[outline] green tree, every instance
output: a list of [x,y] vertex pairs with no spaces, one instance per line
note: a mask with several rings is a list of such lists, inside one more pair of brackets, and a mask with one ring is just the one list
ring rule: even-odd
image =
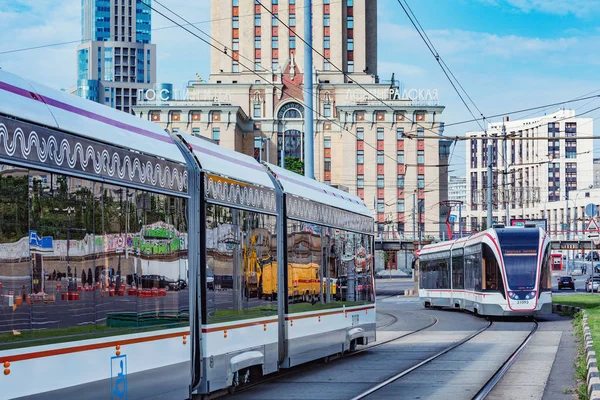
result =
[[289,157],[285,157],[285,168],[290,171],[294,172],[301,175],[304,175],[304,162],[300,159],[295,157],[291,157],[287,156]]

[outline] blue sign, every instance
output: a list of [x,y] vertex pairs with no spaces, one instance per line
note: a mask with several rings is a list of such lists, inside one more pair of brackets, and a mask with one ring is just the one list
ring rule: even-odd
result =
[[128,399],[127,380],[127,360],[126,355],[117,356],[111,357],[111,399]]
[[37,231],[31,230],[29,233],[30,242],[30,246],[35,247],[37,247],[43,249],[47,249],[51,250],[53,247],[53,238],[51,237],[44,237],[40,238],[37,233]]
[[592,218],[596,216],[598,212],[598,208],[595,204],[591,203],[590,203],[586,205],[585,210],[586,216],[590,217]]
[[449,218],[449,222],[454,223],[457,221],[457,216],[453,214],[451,214]]

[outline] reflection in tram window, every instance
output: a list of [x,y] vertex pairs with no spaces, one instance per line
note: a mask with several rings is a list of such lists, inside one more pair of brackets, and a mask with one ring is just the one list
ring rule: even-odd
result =
[[343,304],[348,306],[366,304],[374,301],[372,277],[373,270],[372,247],[372,240],[371,236],[289,219],[287,227],[288,295],[288,309],[289,313],[308,311],[318,308],[338,307]]
[[276,217],[217,205],[208,205],[206,215],[206,251],[207,269],[205,275],[207,303],[207,323],[213,323],[239,319],[252,318],[277,314],[277,286]]
[[[0,166],[0,212],[3,223],[0,229],[0,294],[9,301],[0,303],[0,343],[17,340],[31,340],[29,344],[39,344],[56,337],[62,340],[126,333],[130,330],[165,324],[175,326],[188,321],[187,274],[186,200],[47,172]],[[158,276],[155,290],[147,289],[141,284],[151,276]]]

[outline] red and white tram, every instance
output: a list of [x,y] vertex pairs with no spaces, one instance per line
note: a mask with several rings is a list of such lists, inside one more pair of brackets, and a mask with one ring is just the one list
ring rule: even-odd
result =
[[424,246],[419,255],[419,294],[422,304],[426,307],[435,306],[469,310],[480,315],[498,316],[519,315],[534,315],[551,313],[552,302],[551,293],[551,262],[550,241],[545,231],[540,228],[514,228],[492,228],[465,238]]

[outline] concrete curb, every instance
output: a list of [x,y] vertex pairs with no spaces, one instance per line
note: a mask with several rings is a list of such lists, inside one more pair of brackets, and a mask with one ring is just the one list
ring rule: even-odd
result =
[[587,389],[589,400],[600,400],[600,374],[596,354],[594,350],[592,337],[585,310],[576,307],[556,304],[553,304],[553,312],[565,312],[570,314],[574,314],[578,312],[583,312],[582,324],[583,330],[585,350],[586,352],[587,376]]

